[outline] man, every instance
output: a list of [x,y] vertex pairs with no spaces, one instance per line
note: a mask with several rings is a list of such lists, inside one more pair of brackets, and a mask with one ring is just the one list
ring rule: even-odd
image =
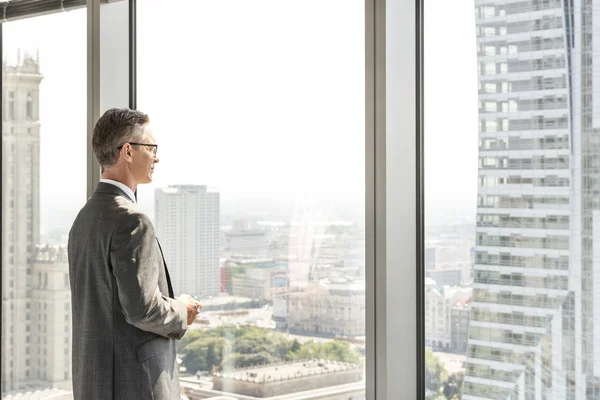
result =
[[168,271],[151,222],[137,207],[134,194],[138,185],[151,182],[155,164],[160,161],[156,156],[157,147],[145,113],[127,109],[110,109],[98,120],[93,133],[93,150],[102,168],[102,179],[91,197],[76,218],[69,234],[68,252],[73,319],[73,387],[75,400],[126,400],[139,399],[172,400],[181,398],[177,373],[175,340],[180,340],[199,312],[201,305],[186,294],[174,299]]

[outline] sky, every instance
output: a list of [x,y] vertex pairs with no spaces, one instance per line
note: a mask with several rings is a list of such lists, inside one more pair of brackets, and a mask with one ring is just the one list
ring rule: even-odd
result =
[[435,220],[443,220],[444,216],[467,216],[474,221],[476,212],[477,194],[478,122],[478,91],[476,41],[475,9],[473,0],[450,1],[446,0],[425,0],[424,17],[425,21],[424,42],[424,108],[425,118],[424,129],[425,187],[426,215]]
[[[295,207],[314,203],[339,215],[364,218],[364,2],[356,0],[321,0],[299,1],[282,0],[174,1],[164,8],[164,1],[146,0],[138,3],[138,109],[148,113],[159,148],[154,184],[139,188],[138,196],[142,209],[153,215],[153,190],[172,184],[203,184],[220,191],[225,210],[232,212],[266,212],[280,202]],[[450,215],[475,215],[477,179],[477,81],[474,10],[473,1],[425,0],[425,140],[426,212],[430,219]],[[41,207],[43,232],[67,225],[85,200],[86,90],[86,20],[85,9],[4,24],[4,59],[14,63],[18,51],[39,54],[44,79],[41,88]]]

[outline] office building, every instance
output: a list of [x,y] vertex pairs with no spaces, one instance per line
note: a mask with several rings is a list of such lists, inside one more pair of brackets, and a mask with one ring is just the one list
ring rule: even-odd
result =
[[219,262],[220,252],[220,201],[218,192],[208,190],[206,186],[192,185],[177,185],[155,190],[155,218],[157,237],[161,244],[162,250],[169,269],[171,280],[176,296],[185,293],[202,298],[218,295],[220,291],[220,266]]
[[594,235],[598,229],[596,216],[600,205],[600,135],[600,98],[595,98],[599,88],[600,48],[600,11],[598,2],[587,0],[502,1],[476,0],[477,42],[479,77],[479,184],[473,294],[463,399],[600,399],[600,263],[594,259]]

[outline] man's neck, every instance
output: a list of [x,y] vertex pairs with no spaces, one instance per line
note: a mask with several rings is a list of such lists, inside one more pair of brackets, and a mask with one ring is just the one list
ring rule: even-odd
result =
[[127,179],[127,177],[122,176],[118,174],[112,173],[112,171],[109,171],[105,170],[102,174],[102,179],[107,179],[119,182],[127,186],[135,193],[137,189],[137,184],[134,183],[132,179]]

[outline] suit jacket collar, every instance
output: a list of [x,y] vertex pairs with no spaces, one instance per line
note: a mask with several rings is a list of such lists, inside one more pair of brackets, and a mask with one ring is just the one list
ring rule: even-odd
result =
[[95,193],[108,194],[112,194],[124,197],[129,201],[133,203],[134,203],[131,198],[127,195],[127,193],[118,187],[112,184],[103,182],[99,182],[95,191]]

